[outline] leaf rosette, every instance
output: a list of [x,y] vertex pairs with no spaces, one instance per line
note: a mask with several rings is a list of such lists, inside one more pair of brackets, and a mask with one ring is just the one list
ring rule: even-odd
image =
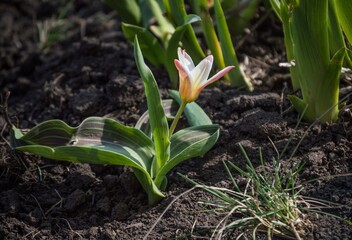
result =
[[190,127],[180,130],[169,136],[169,126],[168,121],[173,119],[179,106],[182,102],[177,91],[171,90],[170,95],[175,99],[161,100],[157,84],[152,73],[145,63],[137,39],[135,39],[135,59],[144,84],[148,107],[148,111],[142,115],[135,127],[128,127],[112,119],[100,117],[90,117],[86,119],[77,127],[72,127],[60,120],[48,120],[36,126],[26,133],[13,126],[11,130],[11,145],[13,149],[36,154],[50,159],[81,163],[118,165],[131,167],[140,183],[148,195],[149,204],[155,204],[165,196],[162,192],[167,186],[166,174],[177,165],[190,158],[202,156],[213,147],[219,136],[219,125],[213,124],[201,107],[193,102],[188,104],[183,110]]

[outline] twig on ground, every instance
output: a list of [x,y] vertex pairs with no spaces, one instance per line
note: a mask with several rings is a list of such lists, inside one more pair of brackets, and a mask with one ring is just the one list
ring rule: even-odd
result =
[[45,213],[45,215],[47,215],[57,206],[62,204],[63,200],[64,200],[56,189],[53,190],[57,193],[58,197],[59,195],[60,200],[50,207]]
[[46,219],[46,216],[39,202],[36,197],[32,194],[29,195],[33,198],[34,198],[34,199],[36,202],[41,212],[44,219]]

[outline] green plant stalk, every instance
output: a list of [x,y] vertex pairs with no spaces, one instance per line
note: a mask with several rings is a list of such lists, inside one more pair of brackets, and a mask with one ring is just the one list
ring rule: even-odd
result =
[[[202,11],[201,17],[202,19],[201,26],[202,24],[202,29],[204,33],[205,39],[210,50],[214,57],[214,61],[218,68],[220,69],[225,68],[225,64],[222,53],[220,44],[216,34],[210,14],[208,12]],[[229,81],[228,77],[225,78]]]
[[[293,42],[290,29],[289,18],[289,11],[287,5],[283,4],[280,5],[282,5],[280,9],[281,13],[281,19],[283,26],[284,36],[284,40],[286,52],[287,62],[290,62],[289,63],[294,60],[293,47]],[[292,86],[294,90],[296,90],[300,89],[300,84],[299,80],[300,78],[298,69],[294,66],[292,66],[288,69],[290,70]]]
[[[291,12],[289,9],[289,7],[288,3],[282,1],[276,0],[270,0],[270,3],[273,9],[280,20],[282,22],[284,35],[284,41],[286,52],[286,58],[289,63],[296,58],[294,58],[293,47],[293,42],[291,34],[290,26],[290,22]],[[300,79],[298,70],[296,67],[292,66],[288,69],[290,70],[291,78],[291,82],[294,90],[296,90],[300,89],[300,84],[299,79]]]
[[270,4],[272,7],[277,16],[280,20],[281,21],[282,21],[281,14],[281,4],[280,0],[269,0]]
[[219,37],[221,43],[221,47],[224,59],[225,65],[234,65],[237,69],[237,71],[230,71],[228,74],[230,80],[230,84],[235,87],[245,87],[252,92],[253,86],[248,78],[244,74],[240,69],[239,63],[233,46],[232,41],[226,21],[223,11],[220,4],[219,0],[215,0],[214,5],[217,24],[217,28]]
[[[344,37],[337,14],[335,5],[336,5],[333,0],[329,0],[328,10],[329,12],[329,22],[328,26],[329,42],[330,52],[332,55],[342,48],[346,48],[346,44],[344,38]],[[347,48],[345,58],[344,65],[352,69],[352,62],[349,55],[347,53]]]
[[352,68],[352,50],[347,49],[346,58],[346,66],[350,68],[351,70]]
[[[351,47],[352,41],[352,1],[347,0],[330,0],[329,2],[332,8],[334,8],[335,12],[335,18],[338,18],[338,20],[342,27],[343,31],[344,32],[349,43],[349,48]],[[351,69],[352,69],[352,55],[348,51],[345,56],[345,65]],[[343,45],[345,47],[346,47],[346,43],[345,43],[343,38],[343,34],[342,33],[340,38],[340,36],[338,36],[340,42],[342,37]],[[341,31],[340,27],[339,30]]]
[[159,25],[157,28],[161,35],[162,42],[164,43],[164,47],[166,47],[165,44],[167,44],[167,43],[175,29],[174,28],[167,18],[163,16],[163,14],[157,1],[155,0],[148,0],[148,4],[151,10]]
[[167,71],[172,84],[172,88],[176,89],[179,83],[179,75],[177,70],[174,64],[174,59],[178,58],[177,57],[177,49],[179,45],[179,40],[181,39],[185,32],[187,26],[180,26],[176,28],[176,30],[170,39],[167,45],[168,45],[165,52],[165,60],[164,65]]
[[169,0],[163,0],[164,8],[165,6],[165,11],[168,13],[170,13],[171,9],[170,2]]
[[350,44],[352,44],[352,1],[348,0],[334,0],[335,6],[336,6],[337,14],[339,21],[346,36]]
[[187,102],[182,101],[180,106],[174,119],[170,127],[169,134],[169,139],[170,139],[174,131],[181,116],[187,104]]
[[160,168],[169,160],[170,156],[170,142],[168,137],[169,133],[168,124],[163,108],[158,87],[154,77],[150,69],[145,64],[141,50],[139,46],[138,39],[136,35],[134,43],[134,54],[137,67],[140,74],[142,78],[144,85],[145,93],[147,100],[148,110],[150,114],[150,123],[152,131],[153,136],[153,140],[155,147],[155,160],[152,165],[151,176],[153,178]]
[[184,38],[182,42],[184,49],[188,49],[187,50],[192,57],[196,62],[199,62],[206,57],[201,47],[200,46],[199,41],[198,41],[191,25],[190,25],[186,27],[186,30]]
[[[303,100],[293,96],[288,97],[301,115],[306,107],[308,108],[304,113],[304,118],[310,122],[324,115],[321,119],[322,122],[327,122],[336,121],[338,117],[338,104],[339,82],[339,77],[345,52],[343,48],[335,54],[331,60],[329,51],[327,22],[328,14],[328,0],[302,0],[299,4],[292,9],[292,18],[290,22],[290,29],[294,46],[293,51],[296,62],[296,68],[298,69],[300,78],[300,84]],[[328,113],[325,112],[330,109]]]
[[123,22],[128,22],[126,23],[135,25],[139,26],[142,26],[142,15],[140,7],[137,2],[137,0],[117,0],[119,1],[113,0],[105,0],[105,2],[117,11]]
[[166,69],[167,70],[172,83],[173,88],[177,88],[177,87],[179,83],[179,78],[178,80],[179,75],[177,69],[175,68],[174,61],[177,57],[177,52],[179,45],[180,40],[182,39],[187,28],[191,26],[189,25],[194,22],[202,20],[196,15],[188,15],[186,16],[185,16],[183,24],[177,27],[175,31],[169,41],[168,41],[165,53],[165,61],[164,65]]
[[[222,69],[226,67],[224,60],[223,55],[219,41],[215,31],[213,21],[210,15],[210,14],[206,8],[206,4],[204,0],[201,0],[202,4],[201,2],[199,6],[199,14],[202,20],[201,23],[202,31],[203,29],[205,39],[210,50],[214,57],[214,61],[216,65],[219,69]],[[225,80],[230,81],[227,74],[225,75]]]
[[[148,200],[148,204],[150,205],[154,205],[159,202],[166,197],[165,196],[160,192],[162,194],[156,194],[153,189],[153,185],[148,184],[146,175],[140,170],[138,169],[133,168],[133,172],[139,182],[147,194]],[[161,186],[157,186],[155,183],[154,187],[155,185],[159,190]]]
[[330,52],[333,54],[343,47],[345,47],[344,39],[340,25],[339,20],[338,20],[335,6],[334,2],[331,0],[328,1],[329,21],[328,28]]
[[[186,27],[186,31],[182,40],[183,48],[187,50],[192,57],[196,62],[200,62],[205,56],[204,52],[202,50],[198,41],[191,25],[190,25]],[[170,9],[168,13],[172,18],[175,22],[177,26],[183,25],[184,24],[184,20],[187,15],[184,4],[184,0],[176,0],[178,1],[170,0],[165,0],[163,1],[167,2],[170,7]]]

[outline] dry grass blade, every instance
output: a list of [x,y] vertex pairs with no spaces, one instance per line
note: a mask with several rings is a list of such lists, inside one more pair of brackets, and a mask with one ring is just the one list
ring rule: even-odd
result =
[[[238,232],[236,239],[245,238],[249,230],[253,239],[256,239],[258,233],[265,233],[270,240],[273,236],[279,236],[286,239],[294,239],[298,240],[303,239],[307,230],[312,228],[312,224],[306,215],[313,212],[325,214],[321,209],[328,208],[341,208],[345,206],[314,198],[306,197],[300,194],[303,188],[303,185],[297,185],[295,179],[304,166],[298,162],[288,173],[282,174],[281,165],[277,159],[273,158],[273,168],[272,172],[266,172],[261,152],[260,155],[260,161],[262,166],[258,167],[264,172],[264,176],[256,170],[242,147],[241,148],[247,162],[246,170],[241,169],[236,165],[230,162],[224,164],[230,179],[235,189],[231,189],[201,185],[194,181],[180,174],[184,178],[217,198],[211,201],[202,201],[198,203],[213,208],[209,211],[223,216],[214,229],[211,239],[221,239],[224,237],[234,236],[230,235],[233,230]],[[248,181],[242,190],[237,186],[236,182],[229,168],[229,166],[241,174]],[[348,223],[348,221],[337,216],[333,216]]]

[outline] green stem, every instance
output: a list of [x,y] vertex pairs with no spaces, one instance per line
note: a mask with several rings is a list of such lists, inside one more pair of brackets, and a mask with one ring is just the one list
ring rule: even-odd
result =
[[187,102],[182,101],[182,102],[174,119],[170,127],[169,133],[169,137],[170,139],[172,135],[182,114],[184,110],[187,103]]
[[168,21],[166,17],[163,16],[163,13],[160,6],[156,0],[148,0],[149,6],[155,18],[159,25],[159,27],[158,27],[162,34],[161,38],[162,38],[163,45],[165,46],[167,45],[172,33],[175,31],[175,30],[172,24]]

